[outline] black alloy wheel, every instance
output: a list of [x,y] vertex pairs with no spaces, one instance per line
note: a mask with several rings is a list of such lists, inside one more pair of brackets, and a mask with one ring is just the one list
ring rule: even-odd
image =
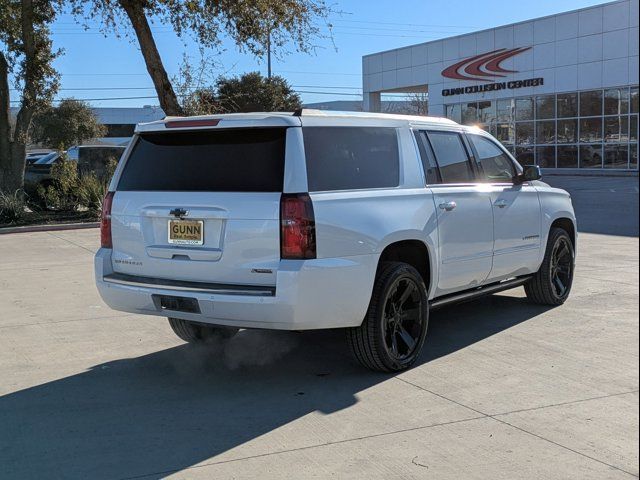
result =
[[572,282],[573,266],[573,259],[572,248],[567,237],[559,237],[553,248],[551,259],[551,266],[550,271],[552,288],[558,298],[563,298],[566,294]]
[[412,366],[418,358],[425,340],[428,326],[429,311],[427,290],[421,274],[411,265],[400,262],[384,262],[379,266],[374,285],[371,300],[364,321],[360,326],[347,329],[347,339],[353,355],[360,364],[372,370],[386,372],[396,372],[404,370]]
[[540,269],[525,286],[525,291],[529,300],[537,304],[557,306],[563,304],[567,299],[572,288],[575,266],[575,251],[573,241],[567,232],[561,228],[552,228],[549,234],[545,256]]
[[422,300],[418,286],[411,277],[399,277],[395,282],[389,292],[385,301],[384,312],[384,345],[388,355],[397,363],[401,364],[413,355],[419,343],[423,328],[424,318],[422,311]]

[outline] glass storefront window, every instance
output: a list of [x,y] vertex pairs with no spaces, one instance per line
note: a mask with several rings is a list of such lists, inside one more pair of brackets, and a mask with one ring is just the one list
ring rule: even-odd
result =
[[541,144],[545,144],[556,143],[556,128],[554,119],[549,121],[536,121],[536,143]]
[[585,168],[638,169],[637,161],[639,120],[638,110],[639,92],[637,87],[627,88],[614,88],[568,93],[541,95],[511,99],[485,100],[455,104],[445,106],[445,113],[447,117],[459,123],[478,126],[494,136],[524,164],[533,164],[535,159],[540,166],[546,168]]
[[604,91],[604,115],[617,115],[627,113],[628,109],[628,95],[623,94],[628,90],[612,89]]
[[623,169],[627,169],[628,165],[628,144],[618,144],[616,145],[605,145],[604,150],[604,168]]
[[522,165],[535,165],[535,158],[534,147],[526,146],[517,146],[515,149],[515,155],[518,162]]
[[608,143],[615,142],[624,142],[628,141],[628,116],[615,117],[605,117],[604,122],[604,141]]
[[447,105],[446,108],[446,117],[460,124],[462,119],[461,114],[461,106],[460,104],[457,104],[453,105]]
[[516,125],[516,144],[534,144],[535,142],[534,122],[518,122]]
[[532,98],[520,98],[516,100],[516,120],[533,120],[534,116],[534,104]]
[[503,122],[510,123],[514,121],[514,100],[510,99],[502,100],[497,100],[497,122]]
[[575,145],[569,145],[565,146],[557,146],[557,168],[578,168],[578,147]]
[[592,91],[580,92],[580,116],[602,116],[602,90],[596,90]]
[[598,118],[580,119],[580,132],[579,136],[580,142],[590,143],[595,142],[602,142],[602,117]]
[[571,119],[569,120],[557,120],[557,143],[576,143],[578,140],[578,119]]
[[577,93],[569,93],[567,94],[557,94],[557,112],[558,118],[578,117],[578,97]]
[[536,119],[551,119],[556,117],[555,109],[555,95],[536,96]]
[[638,115],[631,115],[629,118],[629,140],[632,142],[637,142],[638,140]]
[[473,102],[469,103],[462,104],[462,124],[467,125],[473,125],[478,123],[477,108],[477,103]]
[[628,114],[629,112],[629,90],[626,88],[622,89],[620,89],[620,95],[621,99],[620,112],[622,114]]
[[602,144],[595,144],[593,145],[582,145],[579,147],[580,159],[580,168],[602,168]]
[[515,128],[513,124],[507,123],[498,123],[496,126],[496,138],[502,143],[506,145],[513,145],[515,141]]
[[495,137],[496,135],[496,124],[494,123],[490,124],[485,124],[479,125],[480,128],[485,131],[489,133],[493,136]]
[[556,150],[555,146],[540,146],[536,148],[536,153],[537,165],[543,168],[556,168]]
[[496,101],[482,101],[478,103],[478,117],[479,121],[485,124],[490,124],[495,123],[496,117]]

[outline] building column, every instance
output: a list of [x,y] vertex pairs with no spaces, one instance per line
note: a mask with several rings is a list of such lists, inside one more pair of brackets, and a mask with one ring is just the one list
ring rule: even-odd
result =
[[381,112],[381,97],[380,92],[364,92],[363,99],[363,107],[364,111],[371,112]]

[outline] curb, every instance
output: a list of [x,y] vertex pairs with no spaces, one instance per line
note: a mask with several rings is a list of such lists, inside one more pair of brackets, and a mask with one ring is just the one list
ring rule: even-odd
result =
[[98,228],[101,224],[98,222],[89,222],[85,223],[59,224],[24,226],[0,228],[0,235],[4,234],[25,233],[55,231],[59,231],[81,229]]

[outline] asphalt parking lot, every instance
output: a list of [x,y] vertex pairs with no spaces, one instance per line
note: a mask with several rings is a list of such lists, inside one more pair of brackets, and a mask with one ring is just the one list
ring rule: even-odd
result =
[[[99,299],[93,283],[92,256],[99,242],[97,229],[0,235],[0,478],[343,478],[475,478],[479,479],[548,478],[625,478],[638,476],[638,353],[638,237],[631,229],[638,220],[638,178],[603,184],[568,182],[575,191],[581,228],[576,277],[572,296],[563,307],[552,309],[527,304],[522,288],[433,313],[426,348],[416,368],[396,376],[366,372],[351,361],[340,332],[290,333],[243,331],[226,347],[192,348],[175,337],[164,319],[111,312]],[[622,189],[631,206],[620,211],[614,189]]]

